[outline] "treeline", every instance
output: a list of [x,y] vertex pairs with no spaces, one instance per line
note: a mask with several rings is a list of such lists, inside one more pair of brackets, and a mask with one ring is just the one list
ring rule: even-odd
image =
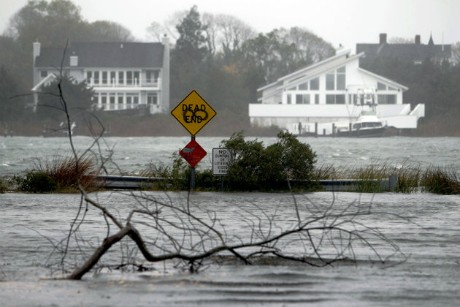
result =
[[371,62],[364,60],[360,63],[362,67],[377,74],[384,76],[408,87],[408,91],[404,93],[404,101],[412,103],[412,107],[419,103],[425,103],[425,118],[421,120],[419,128],[415,131],[418,135],[429,136],[460,136],[460,65],[454,65],[446,61],[437,63],[427,59],[420,64],[415,64],[411,62],[406,62],[393,58],[387,58],[381,57]]

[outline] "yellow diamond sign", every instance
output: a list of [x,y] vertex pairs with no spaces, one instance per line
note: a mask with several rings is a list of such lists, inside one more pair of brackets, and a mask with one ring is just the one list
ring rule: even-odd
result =
[[185,129],[193,136],[195,136],[216,114],[215,110],[194,90],[190,94],[183,99],[171,112],[172,116],[174,116]]

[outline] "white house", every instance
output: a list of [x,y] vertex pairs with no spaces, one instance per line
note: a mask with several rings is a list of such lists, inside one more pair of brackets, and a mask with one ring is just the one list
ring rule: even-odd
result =
[[362,115],[371,111],[385,124],[400,129],[416,129],[418,119],[424,116],[424,104],[419,104],[412,111],[410,104],[403,103],[403,94],[408,88],[391,80],[365,70],[359,67],[359,60],[364,54],[351,55],[349,51],[343,51],[332,57],[282,77],[275,82],[258,89],[261,94],[257,104],[249,104],[249,116],[252,125],[263,127],[276,126],[294,133],[313,132],[329,134],[333,132],[333,128],[348,127]]
[[98,42],[70,43],[64,53],[64,48],[42,48],[39,42],[33,43],[33,80],[34,104],[38,104],[39,94],[42,86],[48,84],[62,72],[78,82],[86,81],[88,86],[93,88],[95,93],[94,104],[99,110],[114,111],[147,108],[150,113],[162,113],[169,112],[169,70],[170,60],[168,39],[165,37],[162,43],[108,42]]

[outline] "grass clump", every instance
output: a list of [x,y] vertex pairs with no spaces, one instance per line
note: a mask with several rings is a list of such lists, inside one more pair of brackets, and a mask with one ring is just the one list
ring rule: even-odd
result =
[[5,193],[8,189],[8,185],[6,181],[2,178],[0,178],[0,194],[1,194]]
[[460,194],[460,181],[457,175],[452,170],[444,169],[437,167],[431,167],[426,170],[423,176],[421,185],[422,185],[424,190],[431,193],[448,195],[453,194]]
[[24,178],[16,178],[18,185],[19,190],[34,193],[46,193],[53,192],[57,190],[57,184],[55,180],[51,176],[46,173],[42,171],[38,171],[34,170],[27,173]]
[[97,172],[93,162],[89,157],[84,157],[77,160],[72,156],[55,156],[53,159],[44,161],[37,159],[33,170],[27,172],[23,178],[17,177],[14,179],[20,191],[36,193],[59,192],[75,192],[81,187],[86,190],[97,190],[98,184],[95,176]]

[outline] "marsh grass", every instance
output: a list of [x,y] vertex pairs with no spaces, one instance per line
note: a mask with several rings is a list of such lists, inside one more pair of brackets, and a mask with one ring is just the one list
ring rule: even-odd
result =
[[455,172],[451,169],[442,168],[438,167],[430,167],[424,172],[421,184],[424,190],[431,193],[440,194],[460,194],[460,181],[458,177]]
[[5,193],[8,189],[8,185],[6,181],[7,180],[5,180],[2,178],[0,178],[0,194]]
[[80,184],[82,188],[89,191],[99,189],[99,183],[96,178],[97,172],[94,161],[89,157],[84,157],[77,160],[72,156],[61,156],[57,155],[48,160],[35,159],[34,168],[33,172],[45,174],[55,182],[56,186],[56,190],[59,192],[74,192],[78,190]]
[[383,180],[387,179],[392,175],[396,175],[398,180],[394,192],[405,193],[412,193],[422,190],[433,193],[442,194],[460,194],[460,181],[458,177],[452,169],[435,167],[430,167],[424,171],[419,165],[415,165],[405,162],[401,165],[395,166],[390,163],[385,162],[383,163],[364,167],[352,168],[344,168],[337,170],[333,165],[323,165],[315,169],[314,176],[315,180],[325,180],[352,179],[361,180],[353,190],[357,192],[383,192],[384,190],[377,180]]

